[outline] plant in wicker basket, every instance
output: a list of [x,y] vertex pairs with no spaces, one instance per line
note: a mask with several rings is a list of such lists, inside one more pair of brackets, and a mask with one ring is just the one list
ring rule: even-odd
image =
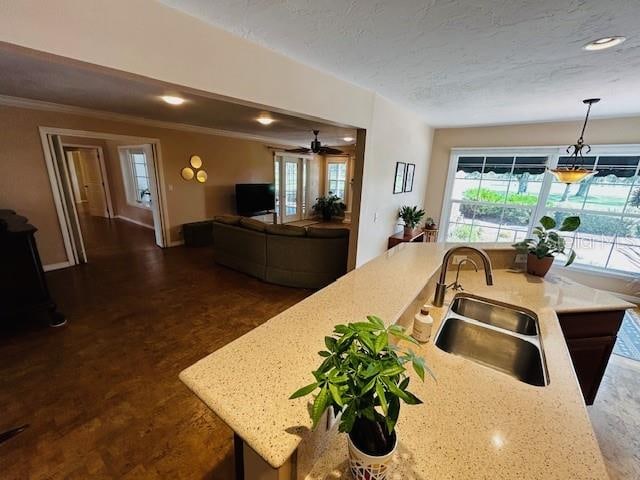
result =
[[406,367],[410,365],[422,381],[426,372],[432,375],[422,358],[409,349],[404,349],[395,345],[394,341],[404,340],[413,344],[418,343],[398,325],[385,326],[382,320],[375,316],[368,316],[366,321],[334,326],[333,335],[325,337],[326,350],[318,352],[324,360],[313,373],[315,381],[292,394],[292,399],[317,392],[310,413],[314,429],[326,410],[332,408],[335,415],[341,414],[339,431],[349,434],[349,449],[351,470],[356,479],[364,478],[379,480],[386,478],[388,463],[397,445],[395,427],[399,416],[401,403],[420,404],[421,400],[408,390],[410,381]]

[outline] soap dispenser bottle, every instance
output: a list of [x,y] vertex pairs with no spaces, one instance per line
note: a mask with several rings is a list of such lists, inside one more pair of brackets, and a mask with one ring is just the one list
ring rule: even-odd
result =
[[430,339],[433,323],[433,319],[429,313],[429,310],[427,306],[423,306],[420,310],[420,312],[415,315],[413,325],[412,333],[412,337],[418,341],[418,342],[425,343]]

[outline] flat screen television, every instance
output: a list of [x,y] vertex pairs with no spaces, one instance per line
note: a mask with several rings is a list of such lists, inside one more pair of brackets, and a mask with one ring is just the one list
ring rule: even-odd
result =
[[236,205],[238,214],[246,216],[257,215],[275,209],[275,188],[274,184],[236,184]]

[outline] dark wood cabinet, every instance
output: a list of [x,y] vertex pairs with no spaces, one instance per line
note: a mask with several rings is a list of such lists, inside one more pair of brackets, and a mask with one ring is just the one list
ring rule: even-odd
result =
[[28,223],[26,218],[18,215],[10,210],[0,210],[0,319],[9,322],[17,321],[21,323],[32,321],[44,317],[49,324],[53,326],[64,324],[64,316],[56,311],[56,306],[50,295],[34,236],[37,229]]
[[561,326],[584,398],[587,405],[593,404],[615,343],[617,338],[617,334],[625,314],[625,311],[606,311],[602,312],[566,313],[558,314]]

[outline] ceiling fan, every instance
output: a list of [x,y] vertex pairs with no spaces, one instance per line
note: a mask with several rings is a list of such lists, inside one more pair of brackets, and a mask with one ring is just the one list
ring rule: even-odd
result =
[[330,147],[326,146],[322,146],[321,142],[318,139],[319,130],[313,130],[315,138],[311,143],[310,148],[302,147],[292,149],[284,150],[287,152],[292,153],[307,154],[311,153],[318,154],[325,154],[336,155],[345,153],[340,150]]

